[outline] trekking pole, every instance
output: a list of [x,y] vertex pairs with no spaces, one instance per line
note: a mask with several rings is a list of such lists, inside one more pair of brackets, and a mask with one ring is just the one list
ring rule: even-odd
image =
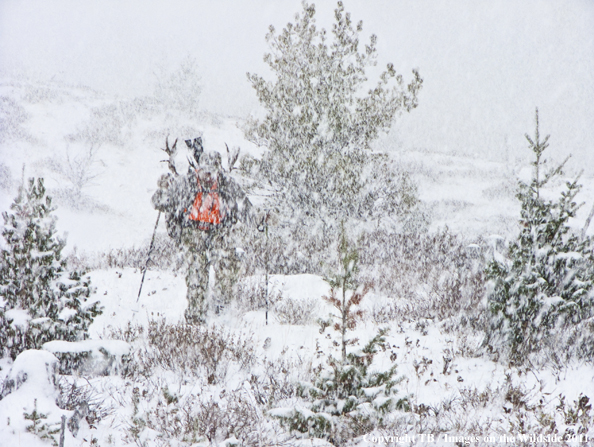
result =
[[265,260],[266,278],[266,282],[265,286],[266,288],[265,292],[266,310],[265,324],[268,325],[269,300],[268,294],[269,274],[269,250],[268,227],[268,215],[267,213],[265,225],[266,247],[265,252],[266,250]]
[[161,211],[159,211],[159,212],[156,223],[154,229],[147,257],[147,259],[143,273],[141,282],[138,294],[137,301],[135,302],[138,302],[140,297],[146,272],[148,268],[148,264],[150,260],[150,256],[153,249],[155,237],[160,217],[161,213]]
[[269,254],[268,231],[268,220],[270,212],[268,210],[260,222],[257,227],[258,231],[265,233],[265,260],[264,258],[265,266],[265,289],[264,294],[266,310],[265,313],[265,324],[268,325],[269,302],[268,297],[269,271]]
[[59,447],[64,447],[65,433],[65,425],[67,417],[64,415],[62,415],[61,418],[61,426],[59,442]]

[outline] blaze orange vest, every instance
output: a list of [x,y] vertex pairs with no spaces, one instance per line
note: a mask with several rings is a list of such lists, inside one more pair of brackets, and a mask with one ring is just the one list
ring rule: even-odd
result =
[[210,189],[203,188],[197,175],[198,189],[199,191],[196,196],[189,215],[189,219],[196,222],[199,229],[204,230],[210,230],[221,224],[223,218],[225,213],[221,206],[221,202],[218,191],[218,180],[215,181]]

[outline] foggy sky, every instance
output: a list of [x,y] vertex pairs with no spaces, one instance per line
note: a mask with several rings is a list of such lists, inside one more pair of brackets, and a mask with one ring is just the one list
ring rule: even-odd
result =
[[[594,164],[594,2],[588,0],[490,1],[434,0],[344,1],[354,21],[363,20],[364,44],[372,32],[378,36],[379,66],[393,62],[398,72],[411,79],[411,68],[418,68],[424,81],[419,108],[398,121],[390,145],[476,153],[495,158],[526,149],[523,134],[533,131],[534,108],[539,106],[543,133],[551,133],[551,152],[558,155],[570,152],[582,158],[582,165]],[[245,116],[259,107],[245,73],[267,74],[262,58],[267,49],[265,36],[271,23],[279,31],[301,8],[300,0],[212,1],[32,1],[0,0],[0,73],[4,76],[26,76],[89,86],[96,89],[127,96],[151,94],[158,70],[172,70],[188,55],[198,62],[203,84],[201,103],[205,109],[226,115]],[[318,24],[330,30],[335,2],[316,2]]]

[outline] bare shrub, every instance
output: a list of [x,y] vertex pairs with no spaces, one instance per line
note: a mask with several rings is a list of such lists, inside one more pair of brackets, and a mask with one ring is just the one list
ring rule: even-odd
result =
[[[296,374],[299,370],[294,362],[283,360],[258,362],[250,338],[233,334],[215,326],[207,327],[178,324],[168,324],[164,321],[152,321],[146,329],[130,324],[123,328],[112,330],[110,336],[128,341],[133,345],[132,357],[124,372],[126,381],[107,391],[112,401],[118,406],[132,409],[131,414],[124,424],[124,441],[137,445],[143,445],[148,435],[155,446],[203,443],[219,445],[229,438],[236,438],[239,445],[248,446],[266,445],[274,437],[280,436],[278,424],[264,417],[261,407],[294,395]],[[227,371],[232,370],[244,378],[236,389],[230,387],[226,380]]]
[[95,159],[99,146],[92,143],[87,149],[75,155],[71,155],[69,151],[67,151],[65,163],[61,167],[60,171],[72,184],[75,191],[79,192],[93,180],[98,174],[94,169]]
[[482,258],[477,258],[458,237],[446,230],[435,234],[391,234],[380,230],[362,235],[359,241],[361,274],[365,281],[373,281],[377,290],[393,297],[394,301],[381,308],[376,307],[373,312],[374,319],[380,323],[401,319],[436,318],[441,320],[464,312],[471,313],[479,307],[484,294],[484,279],[482,271]]
[[297,375],[301,372],[308,378],[311,373],[311,367],[304,368],[303,362],[299,363],[295,361],[282,358],[271,361],[266,358],[263,362],[260,374],[251,374],[249,381],[254,397],[257,403],[265,407],[270,408],[275,404],[280,401],[294,397],[296,394],[298,379]]
[[24,123],[29,119],[29,115],[21,105],[8,96],[0,96],[0,144],[10,140],[19,140],[21,139],[30,140],[33,139],[23,126]]
[[71,151],[70,147],[66,150],[66,154],[62,159],[54,157],[45,159],[43,164],[59,175],[68,182],[68,186],[57,189],[53,191],[53,197],[61,204],[77,210],[94,211],[108,211],[109,207],[101,204],[88,195],[83,192],[84,188],[91,185],[93,179],[100,175],[100,171],[97,168],[97,162],[96,157],[99,146],[92,142],[86,148]]
[[311,323],[316,315],[319,308],[319,300],[314,298],[310,298],[303,300],[288,298],[283,298],[276,302],[274,306],[274,310],[278,319],[281,324],[298,325],[305,325]]
[[150,430],[153,439],[158,446],[169,446],[173,440],[194,445],[194,443],[207,441],[210,445],[216,445],[233,436],[244,446],[252,446],[261,445],[270,434],[264,425],[264,421],[255,403],[245,391],[238,390],[227,393],[224,392],[215,397],[202,394],[177,395],[165,387],[155,391],[159,394],[152,396],[150,406],[146,408],[148,394],[136,387],[133,393],[134,416],[125,431],[127,440],[139,442],[145,430]]
[[385,428],[374,432],[380,435],[389,435],[397,432],[401,434],[433,434],[436,440],[457,445],[491,446],[505,438],[519,446],[545,446],[550,444],[544,437],[554,434],[558,435],[560,445],[573,445],[570,438],[581,435],[586,439],[585,434],[589,432],[594,423],[594,419],[589,397],[583,394],[571,403],[567,402],[565,396],[561,394],[555,399],[538,387],[528,388],[521,381],[517,383],[512,378],[512,373],[508,373],[505,381],[496,388],[488,387],[481,389],[475,387],[461,388],[457,394],[430,405],[414,401],[410,415],[390,415]]
[[75,438],[80,427],[80,423],[83,419],[88,423],[90,427],[96,427],[101,420],[110,415],[115,411],[113,407],[106,404],[105,399],[101,395],[86,379],[81,386],[81,379],[70,376],[59,376],[57,383],[58,395],[56,403],[60,409],[74,411],[68,422],[68,427]]
[[588,319],[554,332],[548,336],[541,339],[539,343],[539,350],[528,357],[533,366],[541,368],[545,368],[549,367],[559,376],[575,358],[590,364],[594,364],[594,317]]
[[237,300],[236,304],[240,311],[244,312],[264,309],[268,306],[269,309],[274,309],[277,302],[283,299],[281,291],[277,290],[269,291],[268,296],[266,296],[266,289],[264,277],[249,277],[238,283],[237,288]]
[[270,274],[277,274],[288,275],[309,273],[323,275],[323,262],[328,261],[329,253],[335,253],[329,249],[333,242],[316,229],[300,224],[283,223],[276,225],[269,225],[268,236],[263,232],[252,232],[245,235],[245,258],[252,260],[246,267],[246,275],[255,275],[266,271]]
[[[151,242],[147,240],[143,246],[137,248],[133,247],[129,248],[113,249],[101,255],[99,261],[100,268],[120,268],[129,267],[141,269],[145,267]],[[164,270],[179,270],[182,266],[182,260],[179,256],[179,248],[173,240],[166,235],[158,233],[155,237],[153,250],[150,258],[149,267]]]
[[232,435],[234,435],[248,445],[257,445],[258,439],[256,430],[258,419],[258,412],[245,396],[239,393],[234,393],[225,401],[226,405],[221,405],[213,400],[205,402],[201,401],[198,405],[197,411],[192,418],[192,426],[198,433],[202,433],[211,443],[217,440],[223,440]]
[[[144,269],[147,261],[150,245],[150,240],[147,240],[142,246],[113,249],[103,253],[95,254],[82,253],[75,250],[67,257],[69,265],[78,266],[82,266],[87,270],[118,268],[122,269],[127,267],[129,268]],[[179,271],[183,265],[183,259],[181,258],[179,248],[173,240],[164,234],[156,234],[148,266],[149,268],[160,270]]]
[[109,326],[109,331],[107,339],[122,340],[128,343],[132,343],[139,339],[144,333],[144,326],[137,324],[133,325],[129,320],[125,328]]
[[[256,360],[256,356],[251,338],[244,338],[232,334],[216,326],[206,327],[189,325],[184,323],[168,324],[163,320],[159,321],[153,321],[148,324],[146,344],[133,347],[132,359],[124,369],[124,375],[130,377],[142,376],[149,378],[156,368],[160,368],[182,374],[196,377],[205,376],[209,384],[218,383],[224,379],[231,362],[235,363],[240,369],[248,369]],[[126,337],[127,330],[121,334]]]

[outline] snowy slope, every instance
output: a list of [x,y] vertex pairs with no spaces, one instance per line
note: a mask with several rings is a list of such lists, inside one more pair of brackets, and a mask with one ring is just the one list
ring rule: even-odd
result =
[[[186,120],[158,112],[147,112],[130,119],[114,114],[113,120],[100,121],[92,111],[127,102],[86,89],[50,83],[41,85],[3,78],[0,93],[22,107],[25,118],[0,146],[0,164],[6,168],[0,194],[0,210],[7,211],[19,185],[23,164],[26,176],[44,176],[50,193],[56,195],[59,232],[68,232],[67,253],[75,247],[90,258],[110,250],[147,246],[157,214],[149,204],[159,176],[165,171],[161,149],[168,133],[170,141],[203,135],[206,148],[221,152],[225,161],[225,145],[241,147],[242,153],[260,157],[261,151],[243,138],[239,119],[203,113]],[[510,417],[523,418],[524,423],[540,428],[537,418],[554,417],[561,421],[559,395],[571,406],[581,395],[594,396],[594,374],[590,365],[570,364],[562,369],[518,369],[505,366],[480,353],[481,334],[468,329],[451,329],[457,322],[395,320],[379,323],[372,317],[375,306],[399,297],[368,294],[361,307],[368,313],[353,335],[361,340],[351,349],[359,349],[383,327],[389,327],[386,345],[376,358],[371,368],[384,371],[395,363],[404,379],[397,387],[399,395],[408,397],[416,415],[406,423],[407,414],[395,412],[392,423],[403,433],[418,433],[423,430],[465,434],[482,427],[485,433],[514,435],[520,422]],[[279,383],[283,377],[302,379],[331,355],[340,357],[336,334],[329,328],[323,330],[315,320],[328,318],[333,309],[321,299],[330,292],[327,284],[319,276],[301,275],[289,277],[271,276],[269,292],[280,302],[314,303],[312,316],[302,324],[284,324],[278,309],[272,304],[266,325],[265,309],[250,310],[232,306],[220,315],[210,315],[209,324],[250,343],[255,359],[249,371],[231,363],[217,384],[209,384],[205,377],[189,378],[179,371],[162,371],[133,383],[119,376],[89,377],[88,386],[109,411],[96,426],[83,426],[77,437],[68,436],[66,445],[89,445],[94,437],[102,445],[132,445],[130,434],[135,408],[133,390],[136,386],[154,393],[153,404],[164,389],[175,390],[181,400],[214,395],[222,405],[229,405],[225,392],[255,397],[258,383],[276,363]],[[431,215],[431,231],[447,226],[467,242],[497,234],[509,237],[515,233],[519,205],[514,196],[517,177],[525,179],[529,169],[524,155],[518,152],[502,160],[489,160],[476,156],[424,150],[395,150],[390,134],[378,143],[378,149],[388,150],[417,181],[421,198]],[[182,272],[148,270],[139,300],[140,270],[128,267],[92,270],[92,283],[105,311],[90,328],[92,339],[109,338],[129,324],[148,328],[152,322],[181,323],[186,305],[186,288]],[[0,416],[16,418],[10,426],[0,425],[0,445],[45,445],[26,431],[22,412],[31,412],[37,396],[40,410],[48,413],[49,421],[57,425],[60,414],[73,414],[57,408],[50,393],[42,400],[38,392],[24,386],[0,401]],[[104,139],[86,168],[94,176],[82,189],[78,203],[60,197],[60,192],[72,187],[72,182],[54,167],[82,157],[89,146],[75,136],[96,125]],[[574,225],[580,228],[589,211],[594,193],[594,179],[584,176],[583,207]],[[260,412],[262,439],[268,439],[278,428]],[[3,359],[1,377],[18,372],[21,367]],[[130,343],[139,352],[146,348],[143,336]],[[252,277],[244,281],[262,285],[263,277]],[[571,165],[567,175],[575,174],[580,167]],[[109,135],[120,135],[121,141],[109,141]],[[155,441],[154,433],[147,430],[146,439]],[[157,230],[162,236],[165,230],[162,222]],[[508,396],[520,398],[521,405]],[[46,352],[43,360],[52,363]]]
[[[67,177],[51,167],[57,165],[67,165],[67,160],[82,159],[90,145],[82,141],[71,141],[74,135],[89,127],[100,125],[100,134],[122,133],[122,145],[107,142],[97,145],[95,155],[87,170],[94,177],[81,189],[85,199],[74,208],[66,202],[58,200],[59,231],[68,233],[68,250],[76,246],[79,250],[92,252],[144,244],[150,237],[157,214],[150,205],[150,199],[156,188],[156,180],[166,169],[162,162],[165,137],[170,134],[170,145],[176,137],[181,140],[202,134],[206,149],[220,151],[226,161],[226,144],[230,147],[240,146],[242,155],[260,156],[261,150],[243,139],[240,120],[236,118],[215,117],[205,114],[184,124],[168,125],[173,118],[158,114],[126,120],[115,117],[104,122],[91,118],[91,109],[122,101],[86,89],[70,88],[57,84],[38,85],[26,81],[16,82],[5,78],[0,85],[0,93],[18,102],[28,117],[19,127],[29,139],[9,139],[0,145],[0,158],[10,173],[10,185],[0,190],[0,208],[5,211],[10,206],[25,166],[25,177],[43,176],[51,194],[73,186]],[[420,197],[431,210],[432,228],[447,226],[454,231],[466,234],[470,239],[481,235],[497,233],[508,235],[515,233],[515,221],[519,208],[515,195],[516,179],[529,166],[527,162],[528,150],[526,146],[515,148],[515,156],[500,161],[486,160],[478,156],[464,156],[442,153],[397,149],[388,135],[378,143],[378,149],[390,152],[403,166],[411,171],[420,188]],[[576,225],[584,221],[590,209],[594,178],[582,177],[584,192],[581,197],[586,203],[577,219]],[[579,173],[579,164],[569,160],[570,175]],[[162,222],[159,231],[165,232]]]

